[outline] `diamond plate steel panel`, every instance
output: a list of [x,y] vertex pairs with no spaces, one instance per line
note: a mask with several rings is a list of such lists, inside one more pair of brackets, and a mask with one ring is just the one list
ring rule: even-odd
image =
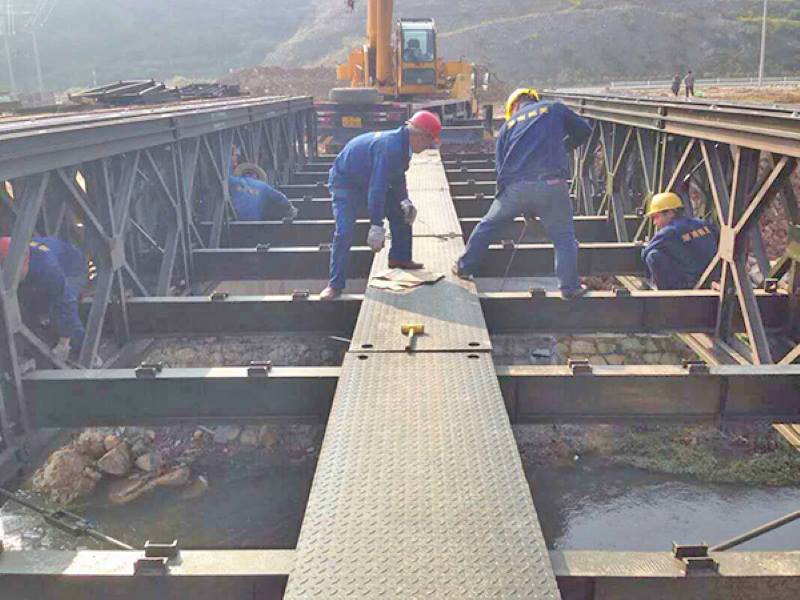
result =
[[423,598],[452,599],[526,598],[535,599],[560,598],[491,360],[487,353],[419,354],[348,354],[332,409],[297,548],[297,559],[289,579],[285,599]]
[[[415,350],[421,352],[440,351],[491,350],[491,343],[474,283],[463,281],[451,274],[449,270],[465,247],[461,239],[418,238],[414,237],[414,258],[424,263],[427,270],[445,274],[445,279],[433,285],[424,285],[408,292],[400,293],[368,287],[359,317],[352,337],[351,351],[379,352],[403,352],[408,339],[400,333],[402,324],[419,323],[425,325],[425,334],[414,339]],[[388,269],[388,249],[384,249],[373,262],[370,278]]]
[[414,237],[427,236],[461,237],[461,229],[457,214],[451,198],[449,184],[445,175],[438,152],[434,151],[429,151],[419,155],[415,155],[412,160],[411,167],[407,173],[407,185],[410,197],[418,210],[418,216],[414,226]]

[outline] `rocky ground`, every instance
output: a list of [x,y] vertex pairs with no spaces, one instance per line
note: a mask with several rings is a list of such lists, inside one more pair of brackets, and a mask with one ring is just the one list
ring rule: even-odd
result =
[[235,425],[162,427],[150,429],[135,427],[87,429],[74,436],[70,442],[54,452],[32,478],[31,485],[35,491],[47,494],[52,502],[59,505],[73,504],[93,495],[104,494],[109,504],[127,504],[153,492],[157,488],[167,488],[187,499],[203,495],[210,484],[209,473],[222,466],[252,461],[264,465],[301,465],[315,459],[321,428],[312,426],[255,424]]

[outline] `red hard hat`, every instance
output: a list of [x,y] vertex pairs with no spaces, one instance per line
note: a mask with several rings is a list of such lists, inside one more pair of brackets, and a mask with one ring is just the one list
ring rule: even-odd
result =
[[441,144],[441,139],[440,135],[442,127],[440,119],[435,113],[426,110],[422,110],[417,112],[409,119],[408,124],[413,126],[430,134],[436,144]]
[[[4,262],[9,252],[11,241],[11,237],[7,236],[2,236],[4,237],[0,237],[0,263]],[[29,266],[29,260],[30,256],[28,251],[26,254],[23,265],[21,276],[24,280],[28,272]]]

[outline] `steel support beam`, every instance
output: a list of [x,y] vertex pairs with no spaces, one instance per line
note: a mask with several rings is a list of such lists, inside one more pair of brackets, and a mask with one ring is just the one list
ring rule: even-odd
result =
[[[276,367],[266,375],[258,370],[249,374],[246,367],[221,368],[166,369],[148,376],[130,369],[67,371],[35,371],[22,380],[29,402],[31,423],[36,427],[74,427],[112,425],[161,425],[182,421],[219,421],[254,419],[325,423],[341,369],[333,367]],[[575,373],[569,366],[522,366],[497,366],[496,371],[511,422],[626,422],[639,420],[680,421],[756,420],[794,422],[800,417],[797,395],[800,385],[800,365],[772,366],[715,366],[702,373],[679,366],[594,366],[590,374]]]
[[[195,250],[193,254],[194,268],[193,281],[264,280],[286,279],[288,275],[298,279],[328,279],[330,255],[328,249],[308,248],[270,248],[265,250],[249,249],[207,249]],[[580,275],[645,275],[646,269],[641,260],[641,246],[637,244],[599,244],[582,244],[578,254],[578,267]],[[553,276],[553,246],[548,244],[520,244],[509,272],[510,277]],[[491,246],[478,275],[482,277],[502,277],[512,257],[513,247]],[[349,277],[354,278],[367,278],[374,255],[367,247],[356,246],[351,249]]]
[[[569,334],[584,333],[622,333],[711,332],[715,327],[718,296],[714,291],[647,291],[630,293],[594,292],[569,303],[564,302],[558,293],[534,294],[520,292],[484,293],[479,296],[489,332],[493,334],[532,332]],[[361,294],[345,295],[333,302],[320,302],[316,294],[305,297],[302,292],[295,300],[290,296],[204,296],[131,298],[126,304],[131,335],[147,337],[178,335],[231,335],[261,332],[283,333],[326,332],[350,337],[363,299]],[[755,294],[766,326],[771,329],[781,328],[788,319],[790,300],[787,294],[771,294],[762,291]],[[738,317],[733,325],[743,332],[743,322]]]
[[199,420],[266,419],[324,422],[337,384],[339,369],[326,367],[215,367],[211,368],[165,369],[159,372],[148,369],[63,370],[35,371],[24,378],[23,387],[33,400],[31,415],[33,427],[75,427],[96,425],[155,424]]
[[696,422],[702,420],[759,420],[795,423],[800,416],[800,406],[797,401],[800,384],[800,366],[715,366],[697,371],[679,366],[613,366],[591,367],[591,372],[583,373],[568,366],[524,366],[497,367],[498,375],[511,419],[515,422],[569,422],[592,421],[611,422],[647,419],[682,420]]
[[[0,563],[0,578],[9,597],[42,600],[82,600],[88,597],[121,600],[138,600],[142,598],[192,598],[196,600],[216,600],[220,598],[255,598],[266,600],[282,598],[287,578],[295,561],[295,550],[218,550],[181,550],[177,558],[168,560],[162,576],[135,575],[136,562],[142,558],[142,551],[97,550],[5,552]],[[800,595],[800,559],[795,552],[711,552],[719,570],[695,574],[686,572],[684,563],[668,552],[569,551],[550,551],[550,558],[563,600],[636,600],[645,599],[726,600],[734,598],[768,598],[776,600],[793,600]]]
[[[242,248],[251,248],[264,243],[269,243],[275,246],[315,246],[332,241],[335,223],[331,218],[318,220],[296,220],[292,223],[286,223],[280,220],[258,221],[236,221],[228,223],[222,230],[222,243],[223,247]],[[616,234],[604,216],[576,216],[574,220],[576,237],[580,243],[608,243],[616,241]],[[549,240],[538,219],[529,227],[522,242],[527,243],[545,243]],[[460,218],[461,227],[466,240],[480,221],[478,217]],[[357,221],[354,232],[354,239],[358,240],[365,239],[369,228],[369,220],[364,218]],[[525,222],[520,216],[507,231],[508,239],[519,240]],[[641,219],[635,216],[626,216],[625,221],[629,236],[633,238],[641,223]],[[209,239],[212,224],[208,222],[198,224],[198,229],[203,239]],[[308,203],[302,202],[297,205],[302,212]]]

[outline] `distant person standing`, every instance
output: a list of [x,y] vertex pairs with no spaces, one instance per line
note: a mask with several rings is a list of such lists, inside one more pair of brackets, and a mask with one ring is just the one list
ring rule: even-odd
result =
[[694,89],[695,83],[695,77],[691,69],[689,69],[684,79],[685,89],[685,93],[687,98],[694,97],[695,93]]
[[671,87],[673,95],[677,97],[679,95],[682,79],[681,75],[678,73],[676,73],[672,81]]

